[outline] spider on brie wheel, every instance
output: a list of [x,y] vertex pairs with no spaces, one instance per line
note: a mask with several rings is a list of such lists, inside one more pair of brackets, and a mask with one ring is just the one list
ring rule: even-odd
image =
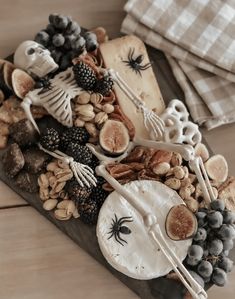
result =
[[108,240],[112,237],[114,236],[115,240],[123,246],[125,245],[121,242],[123,242],[127,243],[127,241],[126,241],[120,237],[120,233],[125,234],[130,234],[131,232],[131,230],[126,226],[121,225],[124,224],[126,222],[133,222],[132,217],[121,217],[118,221],[118,219],[115,213],[115,221],[113,218],[112,221],[113,221],[111,225],[112,225],[110,229],[112,230],[107,234],[111,234],[108,239]]
[[142,76],[141,71],[144,70],[148,69],[151,65],[151,63],[150,62],[144,65],[141,65],[142,62],[144,58],[142,54],[138,55],[135,59],[134,56],[133,58],[135,49],[134,48],[130,48],[128,55],[128,60],[121,60],[125,63],[138,74],[141,76]]

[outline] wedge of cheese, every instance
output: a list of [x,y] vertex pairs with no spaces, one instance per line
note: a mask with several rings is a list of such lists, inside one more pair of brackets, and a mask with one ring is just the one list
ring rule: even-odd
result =
[[[140,66],[144,66],[150,62],[144,43],[138,38],[132,35],[129,35],[109,41],[100,45],[100,50],[104,63],[105,67],[114,69],[118,73],[134,92],[145,104],[150,109],[156,111],[157,114],[161,114],[165,107],[163,99],[157,82],[151,66],[145,69],[137,71],[132,67],[130,59],[135,60],[142,55],[141,59],[136,60],[143,60],[139,64]],[[126,115],[132,122],[136,130],[136,136],[148,139],[150,138],[150,132],[148,132],[144,125],[144,119],[142,114],[131,101],[115,83],[114,87],[120,107]]]

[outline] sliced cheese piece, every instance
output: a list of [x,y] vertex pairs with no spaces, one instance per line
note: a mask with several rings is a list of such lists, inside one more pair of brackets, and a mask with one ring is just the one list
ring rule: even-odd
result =
[[[140,65],[145,65],[150,62],[144,43],[138,38],[132,35],[129,35],[109,41],[100,45],[100,51],[106,68],[111,68],[118,72],[119,74],[129,86],[143,101],[149,109],[155,109],[157,114],[161,114],[165,107],[163,99],[157,82],[151,66],[146,69],[141,71],[141,75],[132,68],[124,61],[128,61],[128,56],[131,50],[133,53],[133,59],[136,59],[140,54],[144,58]],[[132,122],[136,130],[136,136],[148,139],[150,138],[150,134],[144,126],[143,115],[123,92],[115,83],[114,87],[120,107],[126,115]]]

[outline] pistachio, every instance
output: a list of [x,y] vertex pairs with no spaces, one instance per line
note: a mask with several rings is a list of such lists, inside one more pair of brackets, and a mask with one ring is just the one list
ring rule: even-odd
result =
[[165,181],[165,185],[166,185],[171,188],[175,190],[179,190],[181,186],[181,183],[179,179],[174,178],[170,178]]
[[85,91],[86,92],[84,92],[76,97],[75,99],[75,103],[80,104],[88,104],[90,101],[91,95],[90,93]]
[[173,171],[175,178],[180,179],[180,180],[184,178],[185,177],[185,173],[184,169],[180,166],[175,166],[173,170]]
[[96,106],[97,104],[101,104],[101,103],[103,100],[103,96],[101,94],[97,93],[92,93],[90,98],[90,102]]
[[100,125],[104,123],[108,120],[108,116],[107,113],[103,112],[99,112],[95,117],[95,123],[98,125]]
[[170,164],[166,162],[161,162],[163,163],[160,163],[154,166],[153,169],[152,169],[155,174],[160,175],[165,175],[170,169]]
[[56,161],[54,161],[50,163],[47,165],[47,171],[55,172],[54,171],[57,167],[58,169],[58,165]]
[[55,210],[54,214],[56,219],[61,220],[66,220],[70,219],[72,215],[71,214],[69,215],[68,216],[66,210],[62,209],[58,209],[56,210]]
[[48,179],[48,181],[50,177],[54,176],[54,173],[50,171],[46,172],[45,174]]
[[74,122],[74,126],[77,127],[84,127],[85,121],[80,119],[81,118],[76,118]]
[[182,156],[178,153],[173,152],[175,153],[172,154],[171,162],[172,166],[181,166],[182,162],[183,158],[182,160]]
[[58,202],[57,208],[60,209],[67,209],[68,205],[70,201],[71,200],[65,200],[61,201],[59,204]]
[[58,200],[54,199],[48,199],[48,200],[44,202],[43,206],[44,210],[45,210],[49,211],[54,209],[56,206],[58,202]]
[[94,111],[90,111],[85,114],[87,115],[83,115],[79,114],[80,121],[81,120],[85,122],[87,122],[93,120],[95,118],[95,114]]
[[40,188],[39,193],[40,199],[44,201],[49,199],[49,189],[47,188]]
[[66,211],[67,215],[70,215],[74,213],[76,208],[74,201],[70,200],[69,201],[69,202],[67,206]]
[[189,186],[187,186],[180,188],[179,193],[179,194],[183,200],[190,198],[192,193],[191,192],[190,188],[187,187]]
[[55,193],[59,193],[62,189],[63,191],[63,189],[65,186],[66,182],[65,181],[63,182],[58,182],[57,180],[57,183],[54,187],[53,189]]
[[52,189],[53,187],[56,183],[57,179],[55,176],[53,176],[49,178],[49,185]]
[[49,181],[46,175],[47,174],[41,174],[38,179],[38,183],[39,187],[41,187],[48,188],[49,186]]
[[112,113],[114,110],[114,106],[108,103],[102,106],[102,110],[108,114]]
[[75,218],[79,218],[80,216],[79,212],[78,214],[78,210],[76,207],[73,213],[73,217]]
[[88,112],[93,111],[93,105],[89,104],[86,104],[82,105],[76,105],[75,107],[75,111],[78,113],[82,115],[85,115],[86,116]]
[[187,178],[188,178],[189,174],[189,170],[187,166],[183,166],[184,173],[185,173],[184,177]]
[[91,137],[97,137],[98,135],[98,131],[95,125],[95,124],[88,122],[85,124],[86,131],[87,130]]
[[184,201],[189,209],[194,213],[197,212],[198,208],[199,208],[199,204],[197,200],[196,200],[192,197],[190,197],[184,200]]

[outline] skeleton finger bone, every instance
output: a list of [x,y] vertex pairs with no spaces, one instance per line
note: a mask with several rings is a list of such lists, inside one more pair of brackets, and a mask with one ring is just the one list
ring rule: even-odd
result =
[[89,187],[92,186],[90,185],[96,186],[97,180],[92,169],[89,166],[76,162],[72,157],[68,156],[62,152],[57,150],[54,152],[49,151],[45,149],[39,144],[38,143],[39,148],[43,151],[56,158],[68,164],[80,186],[84,187],[84,184]]
[[156,135],[156,139],[159,139],[163,134],[164,127],[164,123],[160,117],[154,112],[150,110],[146,107],[144,103],[132,90],[125,82],[118,73],[112,69],[108,69],[108,73],[112,78],[113,80],[132,102],[142,113],[144,118],[144,124],[147,130],[151,132],[152,130]]

